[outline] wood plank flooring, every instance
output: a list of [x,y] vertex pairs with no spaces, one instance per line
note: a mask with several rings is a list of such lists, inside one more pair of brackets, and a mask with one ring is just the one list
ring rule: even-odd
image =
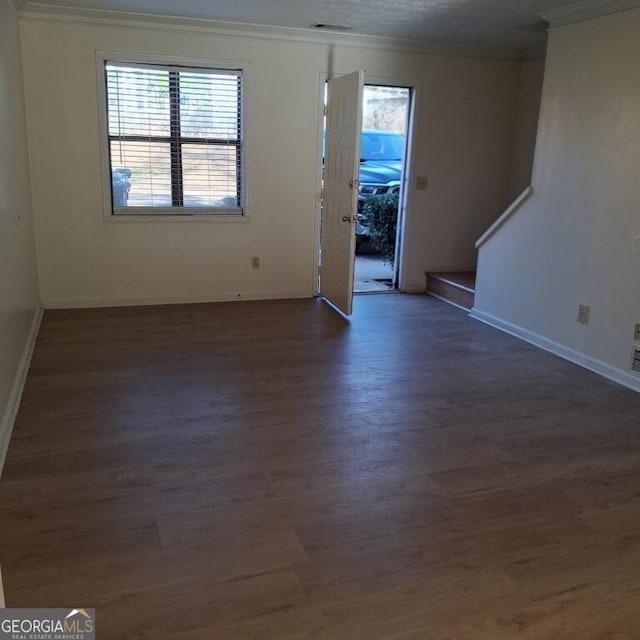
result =
[[7,606],[95,607],[100,640],[507,640],[638,640],[640,632],[640,396],[468,318],[465,313],[427,296],[359,296],[352,321],[346,321],[316,300],[46,312],[0,485],[0,559]]

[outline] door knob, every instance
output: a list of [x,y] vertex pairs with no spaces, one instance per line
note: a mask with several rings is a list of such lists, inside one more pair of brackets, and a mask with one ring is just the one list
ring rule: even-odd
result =
[[342,219],[343,222],[351,222],[351,220],[352,220],[350,216],[343,216]]

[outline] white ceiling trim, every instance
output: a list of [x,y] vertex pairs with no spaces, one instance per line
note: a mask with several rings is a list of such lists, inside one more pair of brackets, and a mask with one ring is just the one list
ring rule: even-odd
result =
[[21,4],[22,4],[23,0],[7,0],[8,6],[12,9],[17,13],[19,13]]
[[23,20],[42,20],[112,26],[152,28],[173,31],[186,31],[255,39],[282,40],[323,45],[339,45],[457,57],[467,57],[519,61],[524,60],[524,52],[509,48],[460,44],[456,43],[416,41],[353,33],[346,33],[287,27],[221,21],[206,19],[153,14],[66,7],[22,0],[20,14]]
[[582,21],[632,9],[640,8],[640,0],[584,0],[584,1],[569,5],[565,7],[542,13],[541,16],[544,20],[548,21],[551,27],[555,27]]

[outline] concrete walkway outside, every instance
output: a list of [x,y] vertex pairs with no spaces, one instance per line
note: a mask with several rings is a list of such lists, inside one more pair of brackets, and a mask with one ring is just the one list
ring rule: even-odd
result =
[[385,291],[392,289],[393,271],[391,265],[384,263],[380,255],[369,254],[371,255],[357,255],[355,261],[354,292]]

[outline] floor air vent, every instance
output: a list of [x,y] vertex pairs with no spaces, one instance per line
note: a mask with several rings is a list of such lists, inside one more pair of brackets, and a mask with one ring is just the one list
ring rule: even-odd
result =
[[640,374],[640,348],[634,348],[632,353],[631,364],[631,370],[635,373]]

